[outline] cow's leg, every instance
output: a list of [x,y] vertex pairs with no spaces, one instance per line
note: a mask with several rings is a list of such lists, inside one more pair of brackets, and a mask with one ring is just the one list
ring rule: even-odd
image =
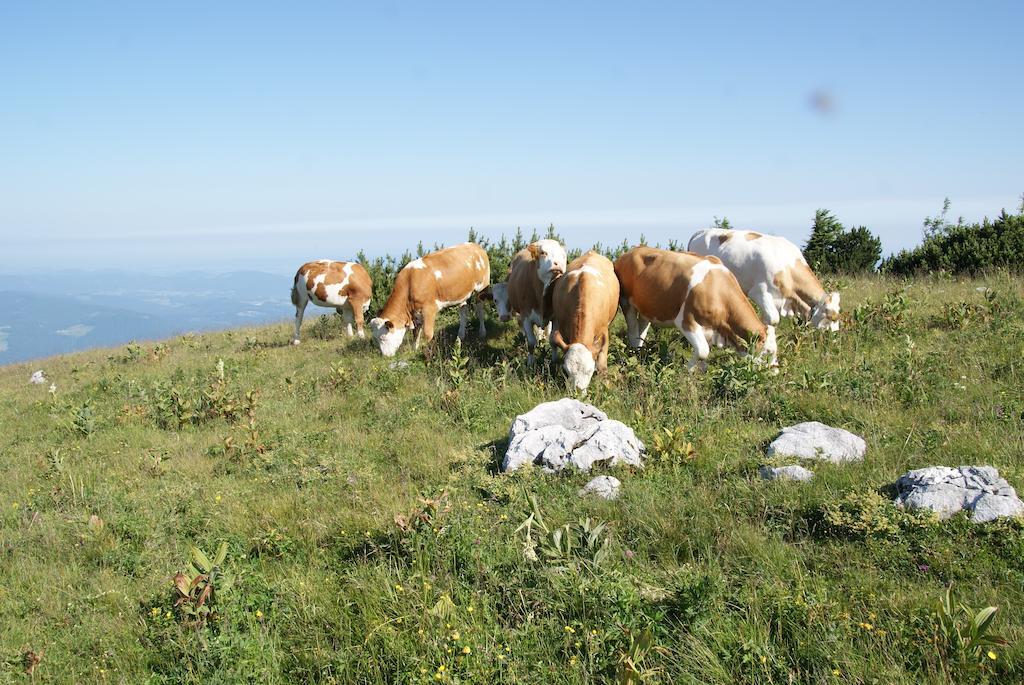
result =
[[358,299],[354,301],[350,298],[348,302],[351,309],[352,316],[354,320],[356,328],[356,333],[359,338],[365,338],[364,327],[364,311],[366,307],[366,303]]
[[651,322],[643,317],[638,315],[638,323],[640,344],[641,348],[644,345],[651,326]]
[[758,307],[761,313],[761,320],[767,325],[778,325],[780,318],[780,313],[774,297],[765,283],[760,283],[750,290],[748,295]]
[[422,318],[422,324],[419,328],[419,334],[416,341],[422,340],[424,345],[429,344],[433,338],[434,332],[435,319],[438,311],[436,308],[424,308],[421,314]]
[[460,322],[459,326],[458,335],[459,340],[464,341],[467,335],[468,321],[468,314],[469,306],[467,302],[459,305],[459,318]]
[[528,349],[528,357],[527,361],[529,366],[533,366],[535,362],[535,351],[538,341],[535,331],[535,327],[531,320],[520,318],[520,325],[526,341]]
[[295,327],[294,336],[292,340],[293,345],[300,345],[300,330],[304,315],[305,309],[308,303],[308,297],[304,293],[300,293],[296,304]]
[[483,339],[487,338],[487,333],[485,321],[485,310],[483,301],[479,298],[479,292],[475,296],[475,312],[478,322],[478,333],[480,338]]
[[622,299],[621,304],[627,326],[627,343],[630,349],[639,349],[643,344],[643,340],[640,334],[639,314],[635,307],[630,304],[628,300]]
[[693,349],[693,355],[687,365],[688,370],[692,371],[700,366],[702,370],[706,369],[706,361],[710,351],[710,347],[708,343],[707,335],[701,325],[694,323],[693,328],[689,329],[681,327],[682,334],[690,344]]
[[597,355],[596,366],[597,371],[603,374],[607,372],[607,362],[610,338],[610,333],[606,332],[603,336],[602,343]]
[[350,302],[336,309],[341,316],[346,325],[346,333],[347,337],[352,338],[353,336],[353,326],[352,326],[354,318],[353,309]]

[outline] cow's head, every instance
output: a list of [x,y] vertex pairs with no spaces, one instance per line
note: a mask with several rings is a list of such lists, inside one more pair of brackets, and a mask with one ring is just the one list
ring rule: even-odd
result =
[[833,291],[824,295],[812,309],[811,314],[811,321],[812,325],[822,330],[838,331],[840,326],[840,292]]
[[542,239],[531,244],[528,249],[533,257],[537,262],[539,276],[546,288],[556,278],[565,273],[567,262],[567,257],[565,249],[558,241],[551,239]]
[[404,327],[396,327],[391,320],[378,317],[371,320],[369,323],[374,341],[379,348],[382,354],[386,357],[391,357],[395,355],[402,342],[407,329]]
[[493,284],[480,292],[478,296],[480,300],[486,301],[489,300],[494,302],[499,318],[503,322],[510,321],[512,314],[509,304],[508,293],[508,282]]
[[574,343],[568,347],[564,354],[563,367],[568,377],[576,389],[583,391],[588,387],[595,370],[595,361],[592,353],[586,346],[580,343]]

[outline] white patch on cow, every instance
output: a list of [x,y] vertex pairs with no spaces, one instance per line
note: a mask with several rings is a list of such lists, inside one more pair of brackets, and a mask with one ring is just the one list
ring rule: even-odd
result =
[[580,343],[570,345],[564,356],[563,367],[567,375],[577,389],[586,390],[590,383],[595,370],[596,365],[590,350]]
[[708,259],[704,259],[696,264],[692,272],[686,295],[684,296],[682,304],[673,322],[676,327],[683,331],[683,322],[686,309],[686,304],[690,295],[696,287],[702,283],[709,273],[716,271],[730,272],[722,264],[716,263]]
[[379,348],[383,356],[387,357],[391,357],[395,355],[403,340],[407,329],[405,328],[394,327],[390,329],[387,328],[387,320],[378,317],[371,320],[369,324],[374,341]]
[[425,269],[426,265],[422,258],[418,258],[409,262],[404,268],[421,269]]
[[469,293],[465,297],[459,300],[449,301],[435,300],[435,304],[439,312],[440,311],[449,307],[454,306],[460,306],[465,303],[469,297]]
[[586,264],[567,273],[566,276],[578,278],[584,274],[589,274],[594,276],[600,280],[601,274],[596,268]]
[[441,279],[443,275],[441,271],[439,270],[435,270],[434,273],[435,278],[439,280]]

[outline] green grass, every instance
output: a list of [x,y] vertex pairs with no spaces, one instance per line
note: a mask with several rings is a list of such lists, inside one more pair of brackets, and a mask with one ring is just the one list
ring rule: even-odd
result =
[[[588,476],[496,473],[513,416],[566,393],[560,376],[523,368],[525,354],[512,328],[490,323],[492,338],[457,351],[442,339],[428,359],[402,348],[409,367],[395,370],[366,341],[344,341],[338,317],[308,323],[302,347],[290,347],[288,324],[85,353],[0,369],[0,682],[216,683],[221,682],[509,682],[822,683],[1016,682],[1024,678],[1024,525],[1010,521],[974,527],[961,517],[940,524],[878,502],[898,475],[925,465],[993,464],[1015,486],[1024,486],[1024,282],[999,274],[976,281],[859,279],[840,283],[849,320],[837,336],[783,323],[780,332],[781,373],[775,377],[718,352],[705,375],[684,372],[689,350],[667,330],[638,358],[622,349],[620,318],[608,376],[593,383],[587,400],[633,427],[649,446],[662,437],[645,470],[618,473],[624,492],[615,503],[581,500],[575,493]],[[808,484],[768,483],[756,476],[766,445],[782,426],[804,420],[821,420],[864,435],[869,451],[863,464],[813,467],[818,476]],[[937,636],[933,611],[949,582],[968,607],[1000,606],[994,628],[1011,642],[981,666],[957,660]],[[173,575],[187,569],[192,544],[212,555],[223,541],[229,549],[203,625],[174,606]],[[531,513],[530,494],[550,530],[588,518],[608,524],[604,558],[585,547],[560,558],[534,524],[537,561],[525,556],[523,523]],[[44,368],[58,390],[26,384],[33,369]],[[25,653],[42,656],[31,677],[25,675]],[[448,313],[443,338],[454,338],[454,314]],[[639,662],[632,676],[620,663],[629,655]]]

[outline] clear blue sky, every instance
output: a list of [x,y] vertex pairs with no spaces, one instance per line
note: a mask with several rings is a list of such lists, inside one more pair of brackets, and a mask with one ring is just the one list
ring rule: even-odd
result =
[[[1016,207],[1024,187],[1024,53],[1018,45],[1024,2],[746,3],[359,2],[63,3],[39,1],[0,4],[0,270],[17,271],[27,266],[260,268],[288,271],[308,257],[351,257],[360,246],[374,252],[461,238],[471,224],[490,234],[554,223],[573,245],[618,241],[645,232],[650,240],[684,239],[718,214],[737,224],[804,240],[816,207],[829,207],[848,225],[864,224],[882,236],[887,251],[918,242],[923,216],[936,213],[947,195],[953,212],[972,219]],[[811,106],[816,94],[830,107]]]

